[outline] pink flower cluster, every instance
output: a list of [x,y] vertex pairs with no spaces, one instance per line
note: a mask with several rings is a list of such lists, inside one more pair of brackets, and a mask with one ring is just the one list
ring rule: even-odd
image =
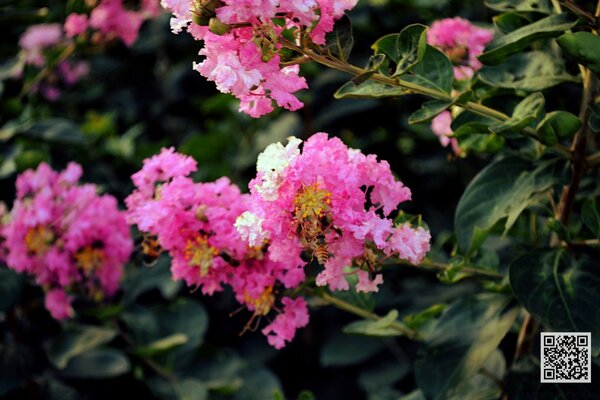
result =
[[136,40],[141,26],[146,19],[153,18],[159,15],[160,9],[158,0],[142,0],[138,10],[131,10],[124,7],[122,0],[100,0],[98,5],[92,9],[89,15],[73,13],[68,16],[64,24],[64,29],[68,38],[84,35],[88,29],[94,30],[102,36],[104,41],[110,40],[114,38],[119,38],[128,46],[132,46]]
[[458,142],[456,138],[452,137],[453,131],[451,127],[452,121],[452,113],[447,110],[439,114],[432,120],[431,124],[431,128],[434,134],[439,137],[440,144],[444,147],[448,147],[449,144],[456,155],[459,155],[461,152]]
[[[45,52],[51,49],[55,49],[66,45],[68,41],[64,38],[61,26],[58,24],[39,24],[30,26],[23,34],[19,40],[19,44],[26,64],[38,68],[44,68],[46,61],[45,56]],[[33,87],[33,92],[40,92],[47,100],[54,101],[60,97],[62,87],[66,88],[71,86],[89,73],[89,65],[85,62],[66,59],[59,62],[46,78]],[[19,71],[15,77],[22,75],[22,71]]]
[[[206,57],[203,61],[194,65],[194,69],[211,81],[215,82],[221,92],[230,93],[240,100],[240,110],[256,118],[273,111],[273,103],[288,110],[294,111],[304,106],[293,93],[308,87],[305,79],[299,76],[299,65],[282,67],[280,38],[285,30],[295,37],[306,31],[315,44],[324,44],[326,33],[333,30],[334,22],[355,5],[358,0],[242,0],[162,0],[161,4],[173,14],[171,22],[172,32],[177,33],[185,29],[197,39],[205,42],[199,54]],[[272,21],[276,18],[282,22],[277,24]]]
[[301,298],[282,297],[283,310],[277,309],[275,293],[279,287],[291,288],[299,285],[305,279],[302,271],[287,271],[284,264],[272,260],[264,242],[250,248],[240,237],[234,226],[235,221],[248,207],[250,196],[245,195],[225,177],[209,183],[196,183],[189,176],[196,168],[196,162],[191,158],[175,152],[171,148],[162,150],[160,154],[145,160],[142,169],[131,177],[137,189],[126,199],[129,223],[137,225],[141,231],[156,238],[160,246],[172,256],[171,270],[174,279],[185,281],[188,285],[199,288],[205,294],[210,295],[228,285],[232,287],[238,301],[254,314],[246,328],[251,329],[255,321],[275,310],[279,312],[273,323],[264,328],[263,332],[273,346],[280,348],[294,337],[296,329],[308,324],[308,312],[306,302]]
[[124,264],[129,258],[133,245],[124,213],[118,210],[116,198],[108,195],[97,195],[96,186],[91,184],[77,185],[83,170],[78,164],[72,163],[62,172],[56,172],[43,162],[36,170],[28,170],[19,176],[16,183],[17,195],[7,223],[2,228],[7,251],[6,260],[8,267],[18,272],[30,274],[46,292],[46,306],[55,319],[63,319],[73,315],[71,302],[78,293],[94,300],[113,295],[117,291]]
[[485,45],[492,40],[494,34],[492,30],[480,28],[474,25],[469,21],[459,17],[436,20],[427,33],[427,43],[445,52],[455,65],[454,72],[456,79],[470,79],[476,71],[480,69],[482,65],[477,58],[483,52]]
[[376,291],[383,278],[376,272],[381,260],[378,254],[383,253],[384,257],[395,256],[415,264],[419,263],[429,249],[430,233],[422,228],[405,225],[395,226],[389,216],[399,204],[411,198],[410,190],[393,177],[388,162],[377,160],[375,155],[364,155],[360,151],[349,148],[337,138],[330,138],[324,133],[317,133],[303,143],[298,138],[290,138],[286,147],[279,143],[270,145],[258,158],[256,178],[250,182],[251,198],[250,210],[241,215],[235,223],[241,235],[252,246],[268,240],[271,260],[284,264],[287,271],[296,271],[300,275],[309,259],[317,260],[324,268],[316,278],[317,285],[326,286],[333,290],[348,290],[350,286],[346,278],[349,273],[358,273],[357,291]]

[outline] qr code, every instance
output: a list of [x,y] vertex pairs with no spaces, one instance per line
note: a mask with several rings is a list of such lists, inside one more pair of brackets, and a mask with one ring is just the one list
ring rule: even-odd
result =
[[541,332],[541,383],[591,383],[591,333],[559,332]]

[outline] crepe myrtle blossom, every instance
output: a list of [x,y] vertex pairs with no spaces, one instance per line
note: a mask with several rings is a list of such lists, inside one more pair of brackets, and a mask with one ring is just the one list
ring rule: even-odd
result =
[[205,43],[199,54],[205,58],[200,63],[194,63],[193,68],[209,80],[213,81],[221,92],[230,93],[241,101],[239,110],[256,118],[273,111],[275,105],[294,111],[304,106],[293,93],[307,87],[306,80],[299,76],[299,65],[284,66],[280,40],[284,31],[296,36],[301,32],[308,32],[308,37],[316,44],[325,44],[325,34],[332,31],[336,20],[342,17],[344,12],[354,7],[358,0],[266,0],[262,1],[250,0],[162,0],[161,5],[172,13],[171,27],[174,34],[186,30],[197,39]]
[[349,273],[358,273],[357,291],[377,291],[384,278],[376,273],[381,252],[384,257],[396,256],[415,264],[419,263],[429,249],[430,233],[421,227],[413,227],[407,224],[395,226],[389,215],[403,202],[411,199],[411,191],[394,177],[387,161],[378,161],[375,155],[365,155],[358,150],[348,148],[339,138],[329,138],[326,133],[317,133],[304,142],[292,137],[285,146],[280,143],[272,144],[258,157],[256,178],[249,185],[251,194],[249,210],[237,219],[236,226],[242,237],[252,246],[268,240],[270,259],[283,264],[287,270],[302,270],[310,259],[316,260],[324,268],[315,279],[318,286],[327,286],[332,290],[349,290],[349,284],[345,277]]
[[454,64],[454,74],[456,79],[470,79],[476,71],[482,67],[481,62],[476,58],[482,54],[485,47],[493,38],[494,34],[492,30],[477,27],[467,20],[459,17],[438,20],[433,23],[427,33],[427,43],[444,51]]
[[6,249],[6,263],[12,270],[30,275],[46,292],[46,307],[56,319],[63,319],[72,316],[71,302],[78,294],[99,301],[106,296],[111,296],[118,290],[124,263],[128,260],[133,246],[129,229],[124,214],[118,210],[116,199],[109,195],[98,195],[96,186],[91,184],[77,184],[83,170],[77,163],[70,163],[63,172],[54,171],[44,162],[35,170],[27,170],[18,177],[16,182],[17,196],[7,222],[2,228]]
[[[251,246],[242,240],[234,225],[236,219],[248,209],[250,195],[240,193],[239,188],[224,177],[212,182],[196,183],[188,176],[197,170],[196,162],[190,157],[175,152],[173,148],[165,148],[157,155],[146,159],[141,170],[132,176],[136,190],[126,199],[128,222],[136,225],[146,235],[156,238],[158,245],[172,257],[171,270],[173,279],[180,280],[207,295],[221,291],[226,284],[232,288],[238,302],[253,314],[243,331],[257,329],[262,317],[277,312],[275,320],[263,330],[270,343],[279,348],[292,339],[296,330],[309,322],[306,304],[300,299],[294,300],[294,306],[288,306],[289,297],[282,297],[283,308],[278,307],[278,290],[295,288],[306,279],[303,270],[296,268],[287,269],[285,264],[273,260],[268,249],[268,243],[258,240]],[[303,314],[307,318],[299,318],[304,303]]]
[[453,119],[451,111],[446,110],[436,116],[431,122],[431,129],[436,136],[438,136],[440,143],[443,147],[448,147],[449,144],[456,155],[461,155],[461,150],[458,143],[456,138],[452,137],[453,131],[451,127]]

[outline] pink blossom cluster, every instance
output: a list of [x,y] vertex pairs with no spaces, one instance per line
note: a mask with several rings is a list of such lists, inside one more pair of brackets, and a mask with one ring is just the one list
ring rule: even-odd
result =
[[2,228],[7,251],[6,264],[13,270],[30,275],[46,292],[46,307],[55,319],[64,319],[73,315],[71,304],[76,295],[83,295],[95,301],[112,295],[118,290],[124,264],[129,258],[133,245],[124,213],[118,210],[116,199],[109,195],[98,195],[96,186],[92,184],[77,185],[83,170],[78,164],[72,163],[62,172],[56,172],[43,162],[36,170],[27,170],[19,176],[16,183],[17,196],[7,222]]
[[89,15],[85,14],[71,13],[67,18],[64,24],[64,29],[67,37],[71,38],[79,36],[84,36],[89,29],[97,32],[96,37],[101,36],[104,42],[116,38],[121,40],[128,46],[132,46],[136,40],[142,24],[146,19],[154,18],[160,14],[160,8],[158,0],[142,0],[137,10],[132,10],[125,7],[122,0],[100,0],[96,6],[92,9]]
[[456,155],[459,155],[461,152],[458,142],[456,138],[452,137],[453,131],[451,127],[452,121],[452,113],[447,110],[439,114],[432,120],[431,125],[431,129],[436,136],[438,136],[440,143],[443,147],[448,147],[449,144]]
[[315,279],[318,286],[327,286],[332,290],[348,290],[350,286],[346,278],[348,274],[357,273],[356,291],[376,292],[383,280],[381,274],[376,273],[381,260],[378,256],[389,257],[394,256],[418,265],[429,249],[430,234],[425,229],[404,224],[395,226],[389,215],[403,202],[411,198],[411,191],[394,177],[387,161],[378,161],[374,155],[365,155],[358,150],[348,148],[339,138],[330,138],[324,133],[317,133],[304,142],[292,136],[285,147],[280,143],[270,145],[258,156],[256,178],[250,182],[251,199],[250,209],[237,219],[236,226],[241,235],[252,247],[268,239],[270,259],[283,264],[288,271],[302,271],[311,258],[324,267]]
[[492,30],[480,28],[474,25],[469,21],[459,17],[436,20],[431,26],[427,33],[427,43],[445,52],[455,65],[454,70],[455,79],[470,79],[476,71],[482,67],[481,62],[476,58],[482,54],[486,44],[490,42],[493,38],[494,34]]
[[[240,100],[240,110],[256,118],[273,111],[273,104],[295,112],[304,105],[293,93],[308,87],[305,79],[299,76],[299,65],[282,66],[281,46],[280,39],[284,30],[297,37],[305,31],[315,44],[325,44],[325,34],[333,30],[334,22],[355,5],[358,0],[234,0],[162,0],[161,4],[173,14],[171,22],[172,32],[177,33],[185,29],[197,39],[205,42],[199,54],[205,57],[203,61],[194,64],[194,69],[213,82],[221,92],[230,93]],[[275,24],[274,20],[283,21]]]
[[196,162],[191,158],[175,152],[173,148],[162,150],[160,154],[145,160],[142,169],[132,176],[136,189],[126,200],[129,222],[136,225],[145,234],[156,238],[161,248],[168,252],[172,259],[171,268],[173,279],[185,281],[187,285],[199,288],[204,294],[211,295],[229,285],[234,291],[237,301],[254,314],[247,326],[249,330],[273,310],[278,311],[277,318],[262,331],[272,345],[280,349],[295,336],[295,330],[308,324],[308,312],[306,302],[301,298],[282,297],[283,310],[278,309],[276,302],[276,292],[280,287],[291,288],[298,286],[305,278],[301,270],[288,271],[284,264],[273,261],[265,243],[258,243],[250,248],[240,237],[234,226],[236,219],[248,209],[249,195],[243,193],[225,177],[209,183],[195,183],[189,175],[197,170]]
[[[39,24],[30,26],[23,34],[19,41],[25,64],[38,68],[43,68],[46,63],[46,51],[59,50],[68,44],[68,39],[65,38],[60,24]],[[87,75],[89,71],[89,66],[87,62],[65,59],[58,63],[41,82],[36,83],[32,90],[41,93],[47,100],[54,101],[60,97],[61,92],[61,88],[68,88]],[[24,71],[18,71],[16,78],[21,76]]]

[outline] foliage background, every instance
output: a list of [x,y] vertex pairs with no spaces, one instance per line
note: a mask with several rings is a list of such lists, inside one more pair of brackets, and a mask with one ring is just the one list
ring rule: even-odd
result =
[[[410,96],[392,100],[334,100],[332,94],[349,79],[347,75],[311,64],[302,65],[311,87],[300,95],[306,106],[297,113],[278,111],[258,121],[237,112],[236,100],[221,93],[190,68],[200,46],[187,35],[171,35],[167,15],[145,24],[133,48],[117,44],[81,55],[92,63],[90,76],[52,104],[34,96],[21,96],[22,81],[3,80],[0,87],[0,200],[12,204],[16,174],[45,160],[58,170],[74,159],[84,167],[84,180],[93,182],[121,200],[133,189],[129,176],[139,169],[144,158],[156,153],[163,146],[173,146],[199,160],[198,180],[213,180],[225,174],[244,189],[254,173],[255,156],[267,145],[293,135],[303,138],[321,130],[342,138],[349,145],[389,161],[398,177],[413,191],[413,201],[402,210],[422,215],[432,231],[434,255],[451,253],[454,211],[465,186],[493,156],[483,155],[454,160],[425,125],[408,126],[408,116],[420,106],[422,99]],[[78,305],[78,321],[60,324],[50,318],[42,307],[40,290],[3,267],[0,271],[0,392],[5,398],[152,398],[269,399],[278,388],[284,398],[310,398],[309,390],[318,399],[396,399],[416,388],[413,366],[420,345],[403,338],[372,338],[342,334],[342,328],[357,317],[314,302],[310,322],[284,350],[274,351],[259,332],[237,336],[250,316],[243,312],[229,316],[237,305],[228,291],[208,298],[170,281],[167,258],[148,269],[137,257],[129,263],[123,289],[116,299],[98,308],[91,304]],[[474,21],[490,21],[492,17],[480,1],[408,0],[363,0],[350,14],[354,27],[355,45],[350,60],[355,65],[366,65],[371,43],[384,34],[396,32],[412,22],[426,23],[445,17],[461,16]],[[432,272],[399,266],[386,269],[384,289],[373,297],[344,295],[347,300],[370,306],[382,315],[393,308],[405,315],[476,292],[480,285],[471,279],[451,286],[441,283]],[[18,37],[29,24],[65,19],[65,1],[20,0],[12,2],[2,1],[0,57],[6,62],[0,75],[4,79],[18,48]],[[567,99],[578,94],[576,86],[562,85],[559,96],[545,96],[554,107],[577,113],[577,105]],[[506,365],[511,365],[518,329],[517,325],[501,343]],[[497,361],[497,370],[504,370],[504,360]],[[57,368],[72,358],[70,368]],[[187,336],[186,344],[181,345],[181,333]],[[48,14],[40,15],[39,10],[47,6]],[[98,348],[90,358],[89,348]]]

